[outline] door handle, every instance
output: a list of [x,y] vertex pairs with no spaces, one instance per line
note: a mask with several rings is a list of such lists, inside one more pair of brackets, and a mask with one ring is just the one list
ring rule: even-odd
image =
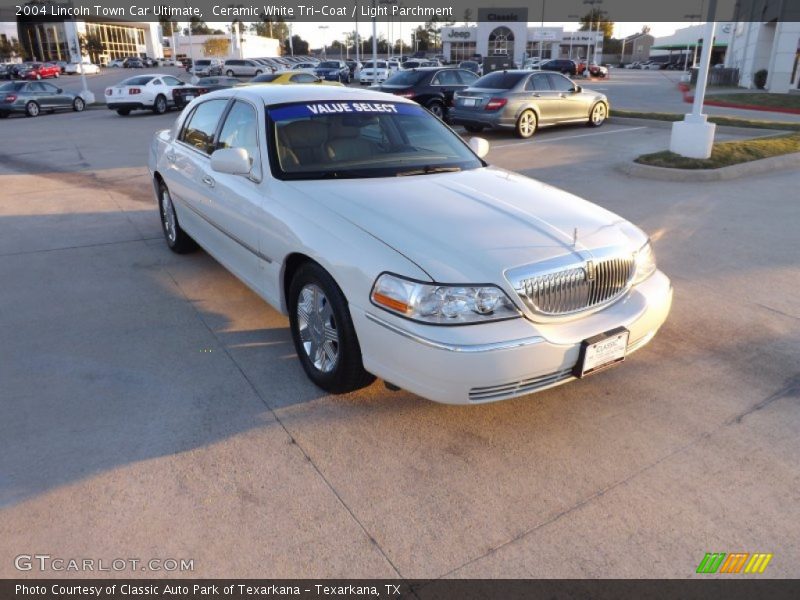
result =
[[215,187],[215,183],[214,179],[209,176],[204,176],[201,181],[210,187],[213,188]]

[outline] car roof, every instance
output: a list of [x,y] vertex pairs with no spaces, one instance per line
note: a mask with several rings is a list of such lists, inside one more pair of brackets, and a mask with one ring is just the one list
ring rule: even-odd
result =
[[314,84],[298,84],[289,86],[248,86],[215,91],[202,97],[207,98],[219,96],[227,97],[231,95],[270,105],[298,102],[357,101],[392,102],[397,103],[416,104],[412,101],[395,95],[370,90],[340,86],[321,86]]

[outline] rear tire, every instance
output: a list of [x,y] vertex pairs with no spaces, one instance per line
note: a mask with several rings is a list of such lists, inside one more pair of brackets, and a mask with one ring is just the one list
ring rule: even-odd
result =
[[369,385],[375,378],[364,369],[360,347],[344,295],[330,274],[316,263],[307,263],[299,268],[292,279],[288,294],[290,325],[294,344],[303,369],[314,384],[326,391],[337,394],[350,392]]
[[40,106],[34,101],[29,101],[25,107],[25,113],[27,117],[35,117],[39,116],[40,112]]
[[228,70],[227,72],[226,70],[226,75],[229,77],[234,77],[234,72],[232,70]]
[[73,102],[73,103],[72,107],[75,112],[82,112],[85,108],[85,103],[83,99],[79,97],[77,97]]
[[162,95],[158,95],[156,98],[152,109],[154,113],[160,115],[166,113],[168,108],[166,98]]
[[515,132],[517,136],[523,139],[530,139],[535,133],[538,125],[538,121],[535,113],[533,110],[527,109],[519,117],[515,126]]
[[130,114],[130,110],[128,109],[117,109],[116,111],[118,115],[122,116],[126,116]]
[[161,219],[162,230],[168,247],[174,252],[178,254],[185,254],[193,251],[198,247],[193,239],[180,227],[175,209],[168,188],[162,181],[158,183],[159,196],[158,200]]

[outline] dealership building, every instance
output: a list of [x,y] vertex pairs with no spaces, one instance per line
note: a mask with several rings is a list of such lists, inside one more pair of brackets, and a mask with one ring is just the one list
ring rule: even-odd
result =
[[554,27],[528,26],[528,9],[524,7],[490,8],[478,9],[478,20],[476,25],[457,27],[442,27],[441,36],[444,57],[452,61],[469,60],[475,53],[485,57],[499,55],[507,55],[512,62],[520,63],[529,58],[537,57],[543,59],[555,58],[592,59],[602,63],[603,43],[602,31],[565,32],[562,27]]

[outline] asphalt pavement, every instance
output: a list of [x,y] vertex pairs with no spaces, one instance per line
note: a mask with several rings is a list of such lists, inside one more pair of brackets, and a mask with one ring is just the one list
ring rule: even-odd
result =
[[[385,388],[380,381],[354,394],[330,396],[308,382],[294,354],[287,322],[204,252],[177,257],[165,247],[145,163],[152,132],[170,126],[177,114],[119,116],[108,110],[0,122],[0,319],[0,577],[42,577],[40,571],[17,572],[13,557],[37,552],[63,558],[193,559],[193,572],[124,570],[111,576],[282,577],[691,577],[706,552],[769,552],[775,555],[762,577],[795,577],[800,559],[800,298],[798,172],[785,172],[714,184],[641,180],[619,174],[617,165],[667,145],[668,128],[611,124],[599,129],[564,127],[539,132],[530,142],[492,133],[489,161],[576,193],[635,222],[652,236],[660,266],[676,286],[673,311],[656,339],[620,366],[581,381],[513,400],[478,406],[444,406]],[[106,576],[110,573],[46,572],[53,577]],[[753,133],[727,130],[719,135],[739,138]]]

